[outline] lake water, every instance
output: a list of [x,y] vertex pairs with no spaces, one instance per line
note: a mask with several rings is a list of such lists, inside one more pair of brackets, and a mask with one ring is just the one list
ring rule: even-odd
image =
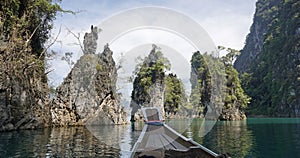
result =
[[[143,124],[141,123],[136,123],[133,131],[131,125],[123,126],[97,126],[81,127],[59,128],[36,130],[28,130],[9,132],[4,132],[0,133],[0,157],[129,157],[131,149],[140,134]],[[209,132],[203,137],[203,131],[201,127],[203,120],[199,119],[189,120],[192,126],[187,126],[186,120],[174,120],[168,123],[177,130],[181,132],[185,135],[192,138],[199,143],[217,153],[230,153],[232,157],[240,158],[244,157],[279,158],[300,157],[300,119],[294,118],[251,118],[246,121],[217,122]]]

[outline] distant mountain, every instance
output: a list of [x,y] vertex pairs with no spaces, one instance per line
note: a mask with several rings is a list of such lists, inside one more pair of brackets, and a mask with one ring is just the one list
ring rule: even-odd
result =
[[246,43],[240,55],[236,60],[234,67],[239,70],[244,90],[252,97],[252,101],[246,112],[251,115],[262,115],[288,117],[300,117],[300,8],[300,0],[259,0],[256,4],[256,10],[253,23],[251,27],[249,35],[247,36]]

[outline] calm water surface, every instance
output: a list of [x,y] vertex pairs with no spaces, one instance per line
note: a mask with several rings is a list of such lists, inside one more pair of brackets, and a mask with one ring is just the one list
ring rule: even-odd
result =
[[[133,132],[131,126],[96,126],[82,127],[60,128],[37,130],[31,130],[8,132],[0,133],[0,157],[125,157],[129,157],[131,149],[140,134],[143,124],[136,124]],[[251,119],[251,118],[246,121],[217,122],[210,132],[201,138],[201,125],[204,120],[196,119],[190,121],[191,127],[186,126],[186,120],[174,120],[169,122],[171,126],[185,135],[192,138],[199,143],[218,153],[230,153],[232,157],[240,158],[245,157],[271,158],[278,157],[288,158],[293,157],[300,157],[300,119],[291,118],[265,118]]]

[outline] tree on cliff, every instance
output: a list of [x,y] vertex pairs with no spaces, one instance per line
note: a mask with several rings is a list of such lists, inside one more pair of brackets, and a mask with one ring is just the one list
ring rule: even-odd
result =
[[[228,52],[225,57],[224,55],[221,59],[225,66],[226,80],[226,87],[224,105],[220,120],[221,119],[230,119],[230,115],[234,115],[235,112],[238,112],[242,120],[245,116],[243,111],[244,111],[247,106],[250,102],[251,98],[247,95],[245,93],[243,89],[242,88],[240,80],[238,76],[238,73],[234,68],[232,64],[235,59],[240,53],[240,52],[236,50],[231,48],[219,47],[220,50],[225,50]],[[229,117],[227,118],[226,114],[227,115],[229,115]]]
[[[191,76],[190,80],[192,85],[192,89],[190,97],[190,103],[194,109],[196,116],[207,115],[208,107],[211,104],[216,104],[220,103],[216,100],[222,100],[223,103],[221,115],[219,119],[224,119],[228,120],[235,119],[243,119],[244,115],[243,111],[251,99],[245,94],[241,86],[237,71],[233,68],[232,64],[239,52],[233,49],[229,48],[226,50],[228,54],[220,59],[218,58],[214,58],[210,55],[206,54],[201,55],[200,52],[195,52],[192,57],[191,62],[192,69]],[[224,86],[225,92],[225,97],[217,96],[213,93],[216,89],[218,80],[214,79],[219,75],[224,75],[218,73],[223,73],[217,71],[220,64],[225,65],[225,72],[224,85],[219,86]],[[225,49],[225,47],[219,47],[220,50]],[[217,105],[214,106],[218,109]],[[219,80],[223,80],[221,77]],[[238,116],[235,115],[238,113]]]
[[186,106],[187,100],[185,93],[184,87],[182,81],[179,79],[178,79],[176,74],[171,73],[165,77],[165,83],[164,102],[164,108],[166,113],[171,114],[176,114],[182,110],[181,108],[184,106]]
[[[242,75],[242,79],[245,90],[253,99],[249,107],[247,108],[247,112],[252,115],[263,115],[289,117],[300,117],[300,82],[299,78],[300,52],[300,18],[299,14],[300,2],[299,0],[272,0],[268,1],[262,0],[258,0],[256,4],[256,11],[249,35],[247,37],[245,46],[242,51],[241,55],[235,64],[235,68],[237,68]],[[257,46],[262,49],[257,51]],[[257,34],[263,35],[259,37]]]
[[211,75],[206,61],[203,55],[201,55],[199,51],[198,51],[193,54],[191,61],[191,71],[192,69],[190,81],[192,86],[192,88],[190,98],[190,102],[194,110],[196,115],[200,115],[204,113],[205,113],[205,108],[210,101],[211,91]]
[[163,82],[165,75],[165,71],[170,69],[170,62],[164,57],[163,56],[162,52],[158,50],[157,46],[153,45],[153,48],[150,53],[142,62],[138,64],[134,73],[133,90],[131,96],[132,100],[135,104],[142,105],[146,105],[150,103],[151,97],[149,93],[150,88],[153,84],[157,82],[162,84],[163,86]]
[[60,7],[56,2],[60,2],[60,0],[52,1],[54,0],[26,0],[28,1],[20,0],[2,0],[1,3],[0,13],[1,17],[1,32],[2,40],[6,41],[13,40],[18,40],[13,38],[18,38],[19,42],[23,41],[26,46],[30,47],[31,51],[30,52],[38,57],[41,56],[44,51],[44,44],[48,39],[50,35],[49,33],[52,28],[52,22],[55,18],[58,11],[63,11]]
[[138,65],[134,73],[133,90],[131,96],[132,102],[131,100],[132,114],[133,116],[137,110],[141,106],[152,106],[161,107],[162,113],[171,114],[176,114],[180,109],[182,105],[186,104],[187,100],[185,94],[182,81],[178,79],[176,75],[171,73],[167,75],[166,72],[170,70],[171,65],[168,59],[164,57],[160,50],[157,46],[153,45],[153,48],[148,56],[141,61]]
[[[2,0],[0,7],[0,82],[1,102],[1,106],[3,117],[0,117],[0,126],[6,127],[4,126],[9,123],[11,128],[18,128],[27,122],[36,122],[43,124],[47,122],[47,110],[42,108],[41,106],[48,96],[47,89],[47,78],[45,72],[45,67],[44,63],[45,53],[44,45],[49,36],[49,32],[52,27],[52,22],[55,18],[57,12],[62,11],[59,5],[55,3],[60,1],[44,0],[12,0]],[[37,117],[37,113],[43,113]]]

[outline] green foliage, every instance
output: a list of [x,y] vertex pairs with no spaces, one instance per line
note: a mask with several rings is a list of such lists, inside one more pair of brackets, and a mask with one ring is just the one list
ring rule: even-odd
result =
[[[0,5],[0,83],[3,87],[7,96],[4,106],[11,108],[6,110],[11,112],[9,117],[3,122],[11,122],[14,124],[28,116],[34,117],[39,113],[38,120],[43,119],[48,116],[47,106],[41,107],[39,101],[41,99],[43,103],[48,98],[50,90],[48,88],[44,62],[45,55],[44,44],[49,37],[49,32],[52,27],[52,22],[55,18],[56,13],[61,10],[58,5],[49,0],[1,0]],[[22,93],[26,94],[25,98],[20,97]],[[38,121],[39,125],[43,123]]]
[[[267,22],[260,24],[266,26],[265,36],[263,40],[263,45],[262,52],[257,56],[255,62],[249,63],[249,68],[245,74],[241,76],[242,80],[242,84],[246,92],[253,98],[251,104],[248,109],[248,113],[255,115],[284,116],[295,116],[295,107],[299,102],[299,96],[300,92],[298,76],[299,76],[298,66],[300,62],[299,53],[299,44],[300,39],[299,32],[297,35],[297,30],[300,25],[300,14],[299,10],[300,6],[300,1],[296,0],[287,0],[283,1],[258,1],[257,10],[255,14],[256,24],[258,20],[262,19]],[[251,30],[250,36],[251,34],[256,30]],[[247,50],[252,52],[254,50]]]
[[[250,97],[247,96],[241,86],[240,81],[238,77],[238,72],[233,68],[232,63],[239,53],[239,51],[229,48],[227,48],[228,54],[220,59],[216,58],[206,54],[202,55],[198,52],[194,53],[191,60],[192,70],[191,77],[192,89],[190,98],[190,102],[196,112],[196,115],[205,114],[207,105],[211,103],[216,104],[220,104],[220,101],[224,103],[222,106],[226,109],[233,108],[244,109],[248,105],[250,101]],[[211,92],[215,91],[222,91],[223,88],[218,87],[223,85],[217,82],[221,82],[223,81],[226,83],[224,87],[225,93],[223,97],[221,93],[217,96]],[[225,73],[220,68],[221,65],[225,66]],[[219,49],[223,50],[226,48],[220,46]]]
[[102,71],[102,66],[98,63],[96,66],[96,70],[98,71]]
[[[236,70],[233,66],[233,62],[240,53],[239,51],[231,48],[227,48],[226,50],[228,53],[223,57],[221,59],[225,66],[226,80],[226,89],[225,102],[224,107],[226,108],[230,108],[235,107],[239,109],[245,109],[250,102],[251,98],[247,95],[245,93],[241,85],[241,82],[238,76],[239,76],[237,71]],[[246,73],[242,75],[245,82],[246,83],[251,79],[249,74]],[[219,46],[219,50],[225,50],[225,47]]]
[[209,72],[209,68],[207,64],[207,60],[205,59],[203,55],[201,55],[199,51],[198,51],[193,54],[191,61],[191,71],[192,69],[191,75],[190,82],[191,80],[192,88],[190,98],[190,102],[193,107],[194,107],[194,111],[196,111],[196,115],[199,115],[203,113],[204,108],[210,101],[212,87],[211,82],[211,73]]
[[26,1],[16,0],[2,0],[0,7],[0,44],[1,42],[0,50],[0,55],[1,75],[7,75],[7,78],[19,78],[20,82],[28,79],[31,83],[28,84],[35,85],[33,81],[37,82],[41,79],[42,82],[46,83],[47,79],[44,71],[45,67],[44,62],[44,54],[43,45],[49,36],[49,32],[52,27],[51,23],[54,19],[57,12],[61,10],[58,4],[55,4],[48,0],[30,0]]
[[227,65],[225,69],[226,73],[227,83],[226,85],[225,108],[230,108],[234,106],[235,107],[242,109],[246,108],[249,103],[251,98],[245,94],[243,89],[242,88],[240,81],[238,77],[238,72],[234,69],[232,65]]
[[220,49],[218,50],[225,50],[225,48],[228,53],[224,56],[223,56],[221,60],[222,60],[222,62],[226,65],[232,65],[234,61],[237,57],[238,56],[240,55],[240,51],[230,48],[228,48],[226,49],[225,47],[221,46],[217,47]]
[[43,0],[26,0],[28,1],[20,0],[2,0],[0,10],[1,19],[1,23],[3,23],[3,30],[2,35],[7,38],[11,38],[14,30],[18,30],[19,37],[23,40],[28,40],[32,50],[32,53],[38,56],[42,55],[43,50],[43,46],[46,41],[49,37],[49,32],[52,27],[52,22],[55,18],[57,12],[62,10],[58,4],[53,2],[59,2],[61,1]]
[[182,106],[186,105],[187,99],[186,101],[185,91],[183,85],[183,84],[177,77],[175,73],[175,75],[171,73],[165,78],[165,85],[164,100],[164,104],[165,112],[175,114],[180,110],[181,106]]
[[182,82],[178,79],[176,75],[172,74],[172,73],[166,76],[165,71],[170,69],[171,66],[169,60],[165,58],[155,45],[150,53],[145,59],[141,60],[142,62],[138,64],[136,69],[134,73],[135,77],[133,83],[133,90],[131,96],[132,100],[136,103],[140,105],[144,105],[150,103],[151,96],[149,95],[150,87],[156,83],[159,83],[164,89],[164,109],[167,114],[177,114],[182,106],[186,106],[187,99],[185,95],[185,91]]
[[162,86],[164,83],[165,75],[165,71],[170,69],[170,62],[163,55],[154,44],[153,48],[150,53],[146,58],[141,60],[141,63],[137,64],[136,68],[134,72],[134,77],[133,86],[133,90],[131,96],[132,100],[136,102],[137,104],[141,105],[148,104],[150,101],[151,97],[149,94],[149,88],[155,83],[160,83]]

